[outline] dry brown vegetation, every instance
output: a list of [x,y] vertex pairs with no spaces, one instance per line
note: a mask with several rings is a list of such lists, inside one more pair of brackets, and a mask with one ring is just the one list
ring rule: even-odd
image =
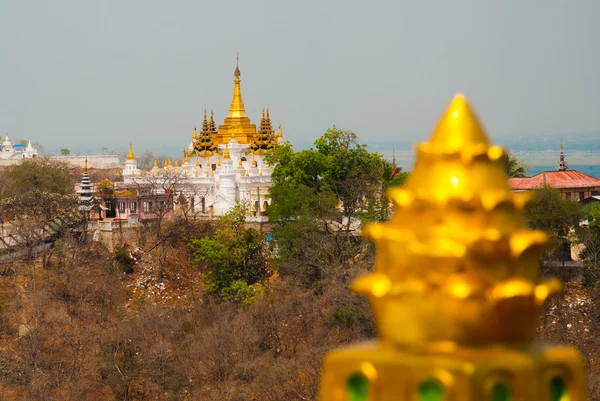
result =
[[203,294],[198,267],[189,265],[191,254],[184,235],[171,237],[168,252],[169,265],[163,280],[159,281],[152,253],[142,252],[153,240],[145,235],[141,244],[134,244],[140,234],[130,235],[129,246],[138,260],[131,275],[123,274],[121,265],[103,245],[91,242],[82,245],[74,240],[61,240],[56,244],[46,268],[38,261],[23,260],[3,266],[0,291],[2,306],[0,313],[0,399],[79,400],[315,400],[321,359],[327,351],[340,345],[365,339],[374,334],[367,302],[347,291],[347,287],[352,278],[365,272],[373,262],[369,258],[359,259],[342,267],[330,269],[328,276],[316,289],[302,284],[292,275],[276,276],[268,283],[265,295],[248,304],[221,301]]

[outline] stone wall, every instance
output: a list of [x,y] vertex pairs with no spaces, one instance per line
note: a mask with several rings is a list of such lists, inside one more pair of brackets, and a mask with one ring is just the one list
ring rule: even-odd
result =
[[88,160],[88,168],[104,169],[113,168],[117,168],[121,167],[119,160],[117,155],[90,155],[86,156],[80,155],[75,156],[50,156],[52,159],[67,162],[74,166],[83,167],[86,159]]
[[[62,161],[77,167],[83,167],[87,157],[89,168],[103,169],[116,168],[122,168],[117,155],[98,155],[82,156],[78,155],[76,156],[50,156],[51,159]],[[18,164],[22,159],[19,158],[15,159],[0,159],[0,167],[4,167]]]

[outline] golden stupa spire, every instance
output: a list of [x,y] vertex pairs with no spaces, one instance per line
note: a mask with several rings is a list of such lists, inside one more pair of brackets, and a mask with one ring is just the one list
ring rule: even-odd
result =
[[453,100],[427,142],[418,146],[415,166],[406,184],[389,192],[395,208],[391,221],[366,227],[362,233],[375,241],[377,252],[374,272],[355,280],[352,287],[355,291],[367,296],[373,310],[379,340],[330,353],[322,365],[320,401],[355,400],[383,401],[394,400],[524,400],[585,400],[586,388],[583,360],[575,349],[560,347],[545,348],[534,344],[538,320],[546,300],[562,290],[561,281],[541,277],[537,260],[549,239],[545,233],[528,229],[524,216],[524,209],[531,193],[512,193],[504,172],[505,151],[501,148],[491,145],[482,127],[463,95],[458,95]]
[[282,125],[280,124],[278,128],[277,136],[278,138],[282,138],[283,136],[282,129]]
[[178,159],[175,159],[175,166],[174,164],[175,167],[179,167],[179,163]]
[[233,97],[227,117],[238,118],[243,117],[247,117],[245,110],[244,104],[242,99],[240,83],[240,75],[241,75],[239,67],[239,53],[236,62],[236,68],[234,72],[235,79],[234,80],[234,90]]
[[134,151],[133,153],[132,144],[130,141],[130,146],[127,158],[127,160],[135,160]]
[[88,161],[87,156],[84,163],[84,174],[88,174]]
[[230,153],[228,148],[228,144],[227,143],[225,148],[224,155],[224,159],[230,159]]
[[197,136],[197,131],[196,126],[194,126],[193,133],[192,139],[193,138],[195,141],[198,137]]
[[155,157],[153,167],[158,167],[158,161]]
[[196,157],[196,161],[195,165],[198,167],[200,167],[199,158],[200,157]]

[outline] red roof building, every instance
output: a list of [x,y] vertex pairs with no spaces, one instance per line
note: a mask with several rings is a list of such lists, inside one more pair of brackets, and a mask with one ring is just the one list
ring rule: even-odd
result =
[[562,197],[568,200],[574,200],[579,201],[594,196],[600,195],[600,179],[585,174],[575,170],[568,170],[566,163],[565,163],[561,143],[561,153],[558,171],[549,171],[543,172],[531,177],[513,178],[509,178],[509,185],[513,191],[520,191],[538,189],[548,186],[559,190]]
[[560,190],[561,195],[566,199],[578,200],[582,200],[591,196],[595,196],[600,195],[600,179],[598,179],[575,170],[565,170],[561,171],[549,171],[540,173],[532,177],[518,178],[509,178],[509,184],[513,191],[518,191],[538,189],[548,186]]

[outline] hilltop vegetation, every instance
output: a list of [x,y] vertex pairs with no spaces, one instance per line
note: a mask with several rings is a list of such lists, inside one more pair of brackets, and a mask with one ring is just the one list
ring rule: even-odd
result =
[[[363,298],[351,293],[348,288],[353,279],[370,271],[374,262],[374,247],[354,234],[357,227],[366,222],[388,218],[390,211],[384,189],[404,183],[405,175],[359,144],[354,134],[332,129],[310,150],[295,152],[285,144],[273,151],[270,161],[278,164],[274,177],[273,204],[268,210],[271,226],[247,225],[243,204],[215,222],[193,220],[188,213],[178,213],[171,219],[131,229],[113,237],[114,247],[65,231],[43,258],[32,256],[0,263],[0,392],[2,399],[63,400],[282,400],[303,401],[316,399],[321,359],[330,349],[376,336],[370,309]],[[591,252],[583,254],[584,268],[566,268],[561,263],[566,258],[558,245],[547,253],[542,261],[543,273],[558,275],[567,282],[567,295],[551,303],[539,326],[539,340],[572,343],[581,349],[588,363],[591,394],[598,399],[600,388],[597,356],[600,352],[600,299],[598,288],[598,258]],[[557,244],[571,240],[568,227],[585,214],[596,216],[594,210],[581,211],[547,188],[527,212],[530,224],[555,236]],[[599,227],[594,224],[578,238],[588,236],[592,246]]]

